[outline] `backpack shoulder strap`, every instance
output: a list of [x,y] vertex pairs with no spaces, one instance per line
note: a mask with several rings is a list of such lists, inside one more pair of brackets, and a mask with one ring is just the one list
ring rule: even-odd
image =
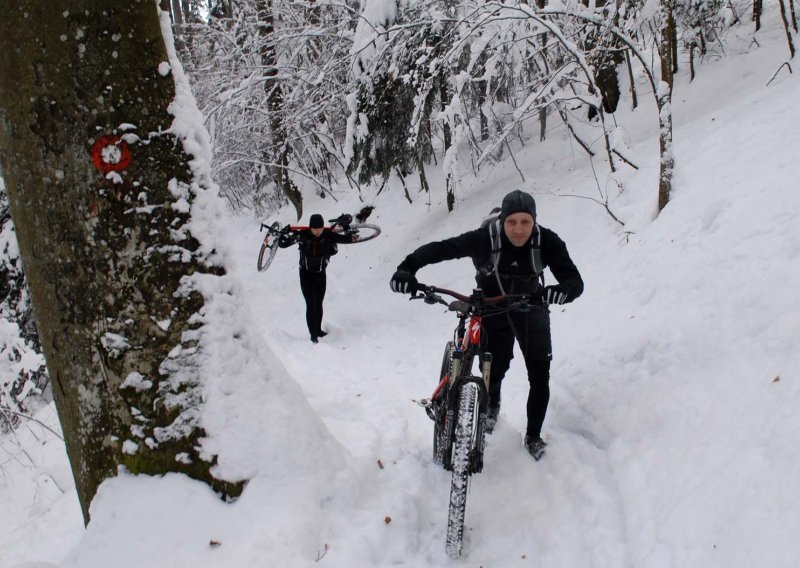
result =
[[501,242],[501,225],[499,217],[493,220],[489,224],[489,234],[491,249],[491,262],[495,268],[498,264],[500,256],[502,243]]
[[543,287],[545,285],[544,272],[544,267],[541,254],[541,240],[542,232],[539,225],[536,225],[534,234],[531,240],[531,259],[533,270],[538,276]]

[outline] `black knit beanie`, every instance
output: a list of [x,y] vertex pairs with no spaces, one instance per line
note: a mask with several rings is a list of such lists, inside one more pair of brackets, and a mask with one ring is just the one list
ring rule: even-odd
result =
[[536,206],[534,198],[531,195],[520,190],[514,190],[506,195],[502,202],[500,217],[500,221],[504,222],[507,217],[515,213],[527,213],[536,218]]
[[321,214],[313,214],[310,218],[309,227],[315,229],[324,227],[324,220]]

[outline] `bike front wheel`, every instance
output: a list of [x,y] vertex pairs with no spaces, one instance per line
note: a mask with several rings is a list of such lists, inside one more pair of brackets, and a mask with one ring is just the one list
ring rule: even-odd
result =
[[459,389],[459,397],[458,412],[456,420],[454,442],[452,454],[452,476],[446,539],[446,552],[449,558],[456,558],[461,555],[463,539],[466,502],[469,485],[472,458],[477,442],[479,421],[478,386],[475,382],[463,382]]
[[275,256],[278,248],[278,237],[277,232],[279,229],[279,223],[275,222],[271,226],[261,246],[258,257],[257,266],[259,272],[266,270],[271,263]]

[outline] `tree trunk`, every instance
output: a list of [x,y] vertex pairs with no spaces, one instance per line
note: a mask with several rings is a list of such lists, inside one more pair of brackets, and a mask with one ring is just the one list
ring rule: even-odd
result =
[[261,54],[264,67],[265,87],[267,99],[272,138],[271,151],[268,161],[273,164],[275,182],[295,208],[298,220],[302,217],[303,211],[302,195],[291,179],[289,172],[289,161],[291,150],[284,118],[283,107],[284,98],[281,84],[278,79],[278,60],[275,42],[274,17],[272,0],[258,0],[259,35],[262,43]]
[[659,211],[663,210],[669,201],[672,187],[672,179],[674,166],[673,143],[673,131],[671,107],[671,99],[674,74],[672,27],[674,23],[674,0],[663,0],[661,5],[664,29],[662,29],[658,47],[661,66],[661,79],[656,95],[656,99],[659,116],[659,138],[660,160],[658,202]]
[[763,9],[763,0],[754,0],[753,5],[753,14],[752,18],[755,23],[755,31],[759,31],[761,26],[761,17]]
[[790,53],[790,58],[794,58],[796,52],[792,37],[792,35],[787,18],[785,5],[783,0],[779,0],[779,3],[781,18],[784,25],[786,35]]
[[36,0],[18,0],[6,9],[0,23],[0,158],[34,310],[84,519],[89,522],[89,505],[103,479],[115,476],[120,465],[133,473],[156,474],[178,471],[205,482],[225,495],[236,496],[244,485],[214,478],[210,470],[217,457],[200,455],[200,440],[206,435],[199,424],[201,347],[203,296],[188,279],[225,274],[223,269],[209,261],[190,225],[196,191],[204,182],[195,178],[168,108],[177,94],[155,4],[152,0],[106,1],[100,9],[93,0],[73,0],[68,12]]
[[[450,99],[448,89],[447,79],[444,73],[442,73],[437,81],[439,89],[440,110],[444,110],[450,103]],[[448,151],[452,143],[452,137],[451,128],[448,122],[445,121],[443,125],[444,154]]]
[[632,65],[630,57],[629,50],[626,49],[625,52],[626,67],[627,65],[630,88],[632,99],[632,109],[635,110],[638,106],[638,101],[636,89],[635,84],[635,80],[633,72]]

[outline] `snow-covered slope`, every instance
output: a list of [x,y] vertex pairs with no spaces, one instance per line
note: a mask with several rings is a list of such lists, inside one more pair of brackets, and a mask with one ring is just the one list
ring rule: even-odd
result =
[[[330,334],[313,346],[306,332],[294,250],[281,250],[266,273],[255,272],[259,221],[235,217],[229,227],[234,273],[239,277],[256,332],[279,357],[290,392],[298,385],[335,442],[322,454],[305,455],[294,471],[273,470],[264,455],[292,451],[290,440],[275,438],[270,424],[309,410],[265,381],[235,376],[247,363],[235,360],[220,365],[221,379],[208,395],[218,401],[228,384],[239,404],[224,408],[241,419],[211,419],[211,434],[237,443],[230,458],[253,479],[242,498],[232,506],[219,502],[205,486],[175,475],[160,479],[121,477],[106,483],[92,505],[93,521],[84,534],[62,452],[34,453],[35,440],[3,441],[3,449],[28,448],[35,465],[25,467],[5,456],[0,481],[0,566],[209,566],[406,566],[703,567],[794,566],[800,556],[799,450],[793,436],[800,428],[800,295],[800,142],[800,79],[783,71],[766,86],[787,54],[779,28],[763,32],[759,47],[732,41],[727,58],[702,65],[692,85],[681,75],[675,93],[676,184],[671,204],[655,219],[657,155],[653,101],[618,111],[620,125],[638,124],[619,134],[638,170],[624,167],[612,178],[598,158],[593,167],[557,128],[546,145],[531,143],[514,155],[527,180],[523,181],[510,159],[465,181],[456,212],[446,214],[441,181],[432,173],[432,195],[414,194],[410,206],[397,186],[368,201],[377,207],[370,220],[384,227],[380,239],[341,248],[329,267],[324,326]],[[420,244],[469,230],[509,190],[522,187],[537,195],[541,223],[560,234],[587,282],[584,297],[552,314],[554,345],[551,405],[543,433],[549,444],[546,459],[535,463],[521,448],[527,387],[521,358],[515,359],[504,385],[504,407],[486,452],[484,472],[473,479],[467,508],[465,556],[455,563],[444,558],[444,532],[450,477],[430,462],[432,424],[414,401],[431,394],[443,348],[455,322],[451,313],[389,292],[388,280],[399,261]],[[428,283],[469,291],[472,285],[472,264],[467,260],[426,267],[417,276]],[[349,195],[307,204],[307,211],[333,216],[362,206]],[[624,228],[592,200],[603,193]],[[40,487],[49,471],[63,492]],[[297,422],[306,439],[316,420]],[[315,489],[304,495],[286,494],[300,485]],[[226,431],[241,423],[258,425],[255,430]],[[59,441],[35,431],[53,449]]]

